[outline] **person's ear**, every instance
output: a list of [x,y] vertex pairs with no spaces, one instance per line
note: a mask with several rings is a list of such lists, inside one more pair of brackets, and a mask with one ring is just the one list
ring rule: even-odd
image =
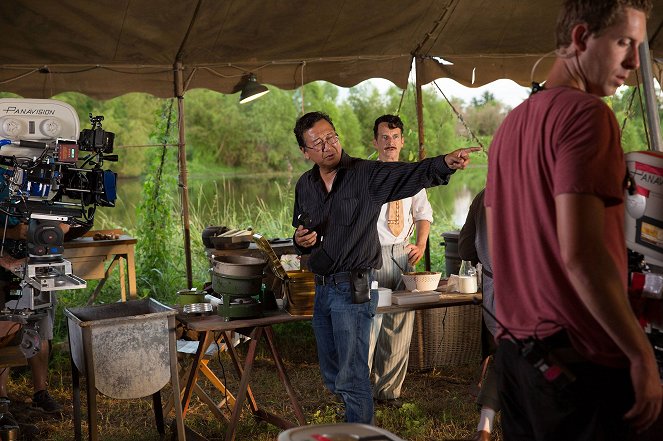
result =
[[310,159],[307,151],[306,148],[300,146],[300,149],[303,155],[307,160]]
[[572,31],[572,44],[578,49],[582,51],[586,50],[587,45],[587,41],[590,37],[590,33],[586,24],[582,23],[575,26]]
[[377,139],[374,138],[373,141],[373,145],[376,151],[378,151],[378,148]]

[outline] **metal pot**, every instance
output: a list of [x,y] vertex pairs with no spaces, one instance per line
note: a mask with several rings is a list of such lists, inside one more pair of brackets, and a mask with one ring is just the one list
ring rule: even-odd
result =
[[214,246],[211,239],[215,236],[224,232],[228,231],[228,227],[224,226],[208,226],[203,230],[201,235],[203,244],[206,248],[213,248]]
[[212,263],[214,273],[225,276],[238,276],[243,277],[258,276],[262,276],[265,266],[268,263],[263,259],[245,256],[227,255],[229,256],[214,256]]
[[262,275],[254,276],[231,276],[223,275],[213,272],[212,275],[212,286],[215,293],[220,294],[241,297],[249,297],[260,293],[262,285]]
[[186,290],[181,290],[177,292],[177,303],[181,306],[197,303],[203,303],[205,300],[205,292],[201,291],[192,290],[184,289]]

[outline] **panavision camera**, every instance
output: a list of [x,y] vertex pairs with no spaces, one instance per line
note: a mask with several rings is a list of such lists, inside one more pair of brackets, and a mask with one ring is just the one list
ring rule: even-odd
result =
[[[62,257],[64,237],[61,225],[65,224],[92,227],[96,206],[115,206],[117,174],[103,168],[104,161],[117,161],[117,155],[112,155],[114,134],[101,128],[103,117],[90,115],[91,129],[80,130],[79,119],[75,110],[68,104],[57,100],[13,99],[0,99],[0,204],[0,256],[8,254],[15,258],[26,258],[24,266],[14,272],[16,278],[5,293],[0,292],[0,320],[12,320],[24,323],[30,322],[32,316],[52,306],[50,295],[52,291],[85,288],[86,282],[72,273],[71,263]],[[27,224],[27,240],[9,240],[6,233],[16,223]]]

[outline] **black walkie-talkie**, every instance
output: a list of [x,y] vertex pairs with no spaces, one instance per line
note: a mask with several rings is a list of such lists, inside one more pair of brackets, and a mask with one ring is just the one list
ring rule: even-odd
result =
[[575,381],[576,377],[568,368],[555,357],[542,341],[534,336],[531,336],[524,340],[519,339],[505,326],[495,317],[495,315],[484,306],[479,298],[475,297],[473,303],[481,306],[484,311],[499,324],[519,348],[520,354],[536,369],[543,375],[544,379],[552,384],[559,389],[563,389],[568,385]]

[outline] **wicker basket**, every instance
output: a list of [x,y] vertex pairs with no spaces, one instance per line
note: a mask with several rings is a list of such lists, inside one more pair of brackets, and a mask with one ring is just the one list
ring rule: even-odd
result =
[[413,371],[478,362],[480,362],[481,354],[481,309],[473,304],[463,306],[431,309],[416,311],[413,334],[409,352],[408,370]]

